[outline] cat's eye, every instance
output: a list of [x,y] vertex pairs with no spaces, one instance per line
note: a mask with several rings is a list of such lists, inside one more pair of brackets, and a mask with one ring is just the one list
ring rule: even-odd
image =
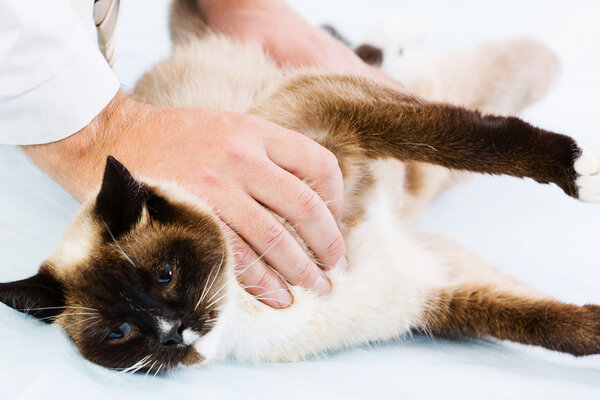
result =
[[171,265],[168,262],[163,268],[158,278],[158,282],[161,287],[165,287],[166,286],[170,283],[172,279],[173,273]]
[[108,339],[111,340],[118,340],[126,337],[131,331],[131,326],[128,322],[124,322],[115,329],[108,335]]

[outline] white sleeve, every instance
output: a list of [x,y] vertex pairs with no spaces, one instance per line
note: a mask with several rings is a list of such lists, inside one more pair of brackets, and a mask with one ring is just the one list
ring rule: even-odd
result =
[[59,140],[71,135],[86,126],[111,100],[119,89],[119,82],[72,8],[68,0],[0,0],[0,144],[40,144]]

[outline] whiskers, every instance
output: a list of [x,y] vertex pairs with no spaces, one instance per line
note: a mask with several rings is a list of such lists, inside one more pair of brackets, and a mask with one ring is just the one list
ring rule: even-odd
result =
[[74,306],[57,306],[55,307],[44,307],[36,308],[16,309],[19,311],[23,312],[32,311],[43,310],[64,309],[81,309],[94,311],[98,311],[97,309],[93,308]]
[[41,320],[45,320],[55,318],[61,315],[63,310],[70,310],[70,309],[78,311],[82,310],[85,311],[89,311],[98,312],[98,310],[94,308],[74,306],[57,306],[53,307],[29,307],[22,309],[15,309],[21,312],[29,314],[33,311],[58,310],[62,311],[57,314],[49,316],[42,318],[38,318]]
[[[212,268],[207,279],[200,297],[194,309],[195,312],[198,307],[210,291],[216,280],[219,273],[224,262],[225,256],[225,247],[223,244],[221,259],[219,263],[215,274],[209,287],[208,283],[211,279],[213,271],[215,270],[216,265]],[[220,291],[222,289],[222,288],[218,290]]]
[[153,376],[153,378],[156,377],[164,366],[165,365],[161,363],[159,367],[157,369]]
[[[54,319],[58,317],[77,316],[89,316],[80,320],[70,324],[62,327],[62,329],[68,332],[68,329],[86,322],[91,321],[88,325],[83,328],[82,331],[86,330],[96,325],[102,321],[102,316],[96,311],[98,310],[85,307],[65,307],[63,308],[76,310],[73,312],[65,312],[41,318],[38,320],[44,321]],[[51,309],[58,308],[60,307],[49,307],[43,309]],[[92,312],[88,312],[89,309]]]
[[[70,328],[81,324],[87,321],[92,320],[99,320],[101,317],[98,315],[93,315],[95,316],[88,317],[76,322],[62,328],[65,330],[69,329]],[[89,328],[90,326],[88,325],[85,329]],[[96,321],[96,323],[100,322],[101,321]]]
[[[265,297],[265,296],[274,294],[287,291],[289,289],[285,288],[281,288],[275,290],[263,292],[257,295],[254,295],[246,290],[249,295],[254,299],[259,300],[269,300],[277,302],[280,302],[280,299],[269,297]],[[255,288],[264,289],[264,287],[258,286],[247,286],[243,285],[241,286],[245,289],[251,288]],[[243,301],[248,301],[253,299],[247,298]]]
[[249,268],[259,261],[263,259],[274,247],[282,241],[284,236],[282,234],[271,246],[256,259],[254,260],[250,263],[234,274],[236,278],[243,273]]
[[128,367],[124,368],[113,368],[114,371],[120,371],[112,375],[112,377],[132,376],[144,369],[148,368],[143,376],[146,379],[151,373],[153,378],[157,377],[162,370],[164,374],[171,366],[169,362],[162,362],[158,360],[153,360],[150,354],[142,358],[132,365]]
[[151,357],[151,355],[147,355],[129,367],[121,369],[115,369],[121,371],[116,374],[116,376],[117,376],[128,375],[126,374],[132,375],[136,373],[140,370],[148,365],[152,362]]
[[80,331],[82,332],[102,322],[102,319],[98,319],[98,320],[88,325]]
[[[217,303],[219,301],[223,299],[226,295],[227,294],[224,294],[218,298],[210,303],[206,306],[206,309],[210,309],[210,307]],[[225,286],[224,284],[223,287]]]
[[[213,266],[206,281],[200,296],[194,308],[195,312],[203,302],[208,304],[204,308],[209,309],[223,299],[227,295],[221,293],[226,287],[228,283],[227,281],[220,287],[208,298],[207,297],[211,291],[217,279],[223,265],[225,256],[225,248],[223,245],[223,251],[221,259],[218,265]],[[261,260],[264,259],[271,250],[280,243],[283,238],[283,236],[273,243],[259,256],[246,265],[237,268],[233,275],[236,279],[254,265]],[[266,292],[264,292],[258,295],[253,295],[249,293],[254,299],[261,300],[266,300],[279,301],[279,299],[264,297],[267,295],[276,293],[287,290],[287,288],[275,290]],[[255,288],[260,288],[257,286],[246,286],[242,285],[244,289]],[[223,306],[216,307],[210,311],[217,311],[223,308]],[[260,289],[265,290],[261,286]]]
[[[213,277],[214,266],[210,272],[200,297],[194,309],[195,312],[202,302],[203,302],[214,285],[222,266],[224,262],[225,250],[223,245],[223,252],[221,260]],[[254,260],[233,274],[236,279],[249,268],[253,266],[257,262],[265,257],[283,238],[282,237],[271,245],[267,250]],[[215,299],[216,296],[226,287],[228,282],[224,282],[222,286],[212,294],[212,296],[206,300],[207,305],[204,307],[208,309],[216,304],[227,295],[223,294],[219,297]],[[212,310],[213,311],[219,310],[223,307],[219,307]],[[249,286],[244,287],[249,289]]]
[[75,315],[93,315],[98,316],[100,315],[96,312],[73,312],[71,313],[62,313],[49,316],[41,318],[38,319],[42,321],[53,319],[54,319],[60,316]]
[[145,377],[149,376],[148,375],[152,370],[158,361],[159,360],[155,360],[150,367],[146,372]]
[[134,268],[138,268],[138,267],[132,260],[123,250],[116,240],[112,232],[104,220],[103,222],[112,240],[115,244],[120,252],[125,258]]

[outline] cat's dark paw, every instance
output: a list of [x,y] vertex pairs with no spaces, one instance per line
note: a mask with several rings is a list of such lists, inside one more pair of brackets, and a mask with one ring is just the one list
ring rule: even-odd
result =
[[596,203],[600,202],[600,157],[588,147],[584,145],[578,144],[581,150],[581,154],[574,162],[573,166],[576,173],[575,184],[577,186],[578,194],[578,199],[583,201]]
[[585,350],[580,355],[585,355],[600,354],[600,305],[591,305],[589,304],[582,307],[586,312],[587,316],[587,323],[590,329],[580,333],[581,342],[590,341],[584,348]]
[[[554,325],[550,332],[550,346],[546,347],[580,357],[589,355],[600,354],[600,306],[589,304],[582,306],[569,306],[563,309],[564,314],[560,325]],[[544,321],[549,322],[551,327],[553,321],[544,319]],[[547,311],[545,311],[544,318],[546,318]]]

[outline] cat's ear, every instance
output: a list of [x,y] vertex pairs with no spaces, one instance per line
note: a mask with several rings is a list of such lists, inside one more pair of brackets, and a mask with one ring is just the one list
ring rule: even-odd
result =
[[65,303],[63,286],[48,270],[41,270],[37,274],[29,278],[18,281],[4,283],[0,283],[0,301],[18,311],[29,314],[38,318],[42,319],[46,322],[52,322],[52,316],[59,315],[63,311]]
[[96,199],[95,211],[98,216],[106,225],[112,235],[116,238],[130,230],[138,221],[141,217],[147,194],[143,184],[137,182],[128,170],[121,163],[111,156],[108,156],[102,184],[100,191]]

